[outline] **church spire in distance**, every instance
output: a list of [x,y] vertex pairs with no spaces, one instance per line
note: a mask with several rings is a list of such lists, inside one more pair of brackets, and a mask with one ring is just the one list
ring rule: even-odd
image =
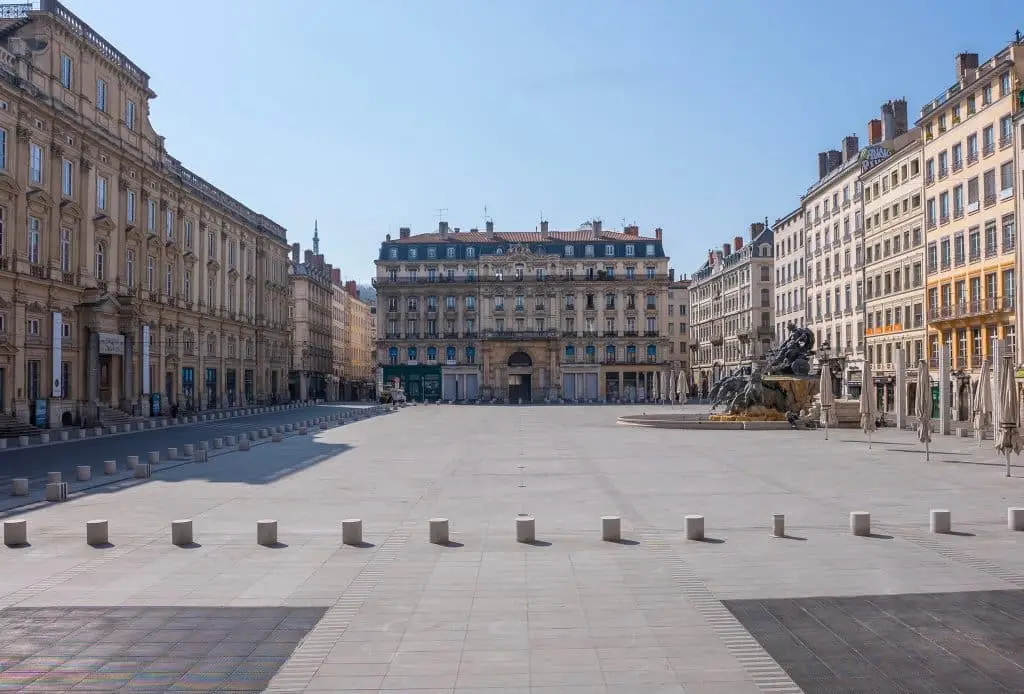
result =
[[319,255],[319,245],[318,226],[318,222],[316,219],[314,222],[313,247],[313,251],[314,255]]

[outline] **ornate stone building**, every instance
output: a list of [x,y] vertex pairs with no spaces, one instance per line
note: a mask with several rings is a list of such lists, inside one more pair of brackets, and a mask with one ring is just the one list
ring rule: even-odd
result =
[[334,286],[332,280],[334,269],[319,252],[319,234],[314,230],[313,249],[305,251],[304,259],[300,261],[300,244],[292,244],[292,261],[289,267],[290,298],[289,305],[290,322],[292,326],[291,351],[291,367],[289,377],[289,393],[292,400],[328,399],[334,374],[333,338],[332,334]]
[[496,232],[491,221],[484,231],[461,232],[442,222],[436,233],[413,235],[407,227],[400,230],[399,239],[386,238],[377,261],[378,351],[383,384],[401,384],[411,399],[484,400],[539,402],[547,400],[648,400],[662,374],[668,373],[667,294],[670,277],[659,228],[652,237],[641,236],[637,226],[628,226],[621,232],[605,231],[598,220],[573,231],[550,231],[545,221],[536,232]]
[[170,156],[149,121],[150,77],[56,0],[41,0],[41,10],[10,12],[0,22],[0,211],[0,405],[23,420],[47,418],[49,425],[78,418],[103,418],[109,407],[142,412],[176,402],[185,407],[205,408],[283,394],[287,362],[286,266],[288,249],[283,228],[217,189]]

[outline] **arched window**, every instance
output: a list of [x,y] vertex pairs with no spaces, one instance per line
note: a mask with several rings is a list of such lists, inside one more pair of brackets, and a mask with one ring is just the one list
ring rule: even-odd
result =
[[449,345],[446,349],[446,360],[451,361],[455,361],[457,357],[457,350],[455,346]]
[[628,345],[626,348],[626,359],[628,363],[636,363],[637,359],[637,351],[635,345]]
[[475,348],[471,346],[467,346],[465,350],[466,358],[468,364],[475,364]]
[[417,361],[417,348],[413,346],[407,349],[407,357],[409,361]]
[[647,353],[647,358],[649,362],[657,362],[657,346],[654,344],[649,344],[646,349]]
[[606,354],[605,361],[610,363],[614,363],[616,359],[616,347],[613,345],[607,345],[605,350]]
[[388,351],[389,364],[396,365],[398,362],[398,347],[391,347]]
[[433,362],[437,360],[437,356],[438,352],[437,347],[433,346],[428,347],[426,352],[427,354],[427,358],[428,362]]
[[97,281],[103,281],[105,278],[105,248],[103,242],[97,242],[95,246],[94,273]]

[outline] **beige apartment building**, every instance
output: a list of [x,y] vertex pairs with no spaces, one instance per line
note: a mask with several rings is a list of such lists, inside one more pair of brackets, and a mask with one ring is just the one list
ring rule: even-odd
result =
[[346,324],[342,369],[344,381],[343,398],[350,400],[360,400],[371,396],[375,390],[376,335],[375,317],[372,305],[362,300],[355,281],[346,281],[344,291]]
[[677,399],[677,391],[690,396],[693,380],[690,365],[692,352],[689,337],[689,289],[691,281],[685,277],[671,283],[668,288],[667,329],[669,344],[668,354],[674,379],[681,379],[682,387],[677,386],[676,391],[670,394],[669,400]]
[[[865,321],[866,361],[872,365],[872,385],[880,412],[894,413],[896,400],[896,350],[903,350],[908,373],[912,373],[914,364],[924,358],[927,333],[924,308],[925,302],[923,187],[923,163],[921,134],[917,127],[898,137],[890,144],[883,144],[880,137],[871,138],[872,131],[880,133],[880,122],[877,127],[869,126],[869,145],[862,160],[861,184],[864,214],[863,292],[866,304]],[[912,377],[907,379],[905,401],[910,409],[903,414],[912,414],[917,384]],[[883,150],[874,155],[870,151],[873,146]]]
[[551,231],[545,221],[533,232],[499,232],[490,220],[485,229],[464,232],[441,221],[437,232],[414,235],[403,227],[397,239],[386,237],[377,264],[380,383],[404,387],[410,400],[477,400],[510,402],[651,400],[668,376],[667,294],[671,278],[659,228],[651,236],[641,236],[637,225],[610,232],[598,219],[572,231]]
[[748,368],[771,348],[775,332],[773,316],[774,233],[764,222],[750,225],[749,243],[739,235],[719,249],[709,251],[707,260],[699,270],[692,275],[689,296],[691,319],[690,336],[695,348],[692,366],[695,389],[701,397],[705,397],[715,382],[741,368]]
[[349,322],[346,292],[339,268],[333,268],[331,275],[332,288],[331,301],[331,354],[332,360],[331,371],[327,379],[327,391],[326,400],[331,401],[337,401],[346,399],[345,392],[346,338],[349,328]]
[[928,353],[937,374],[937,355],[940,342],[951,346],[955,388],[952,401],[963,415],[969,398],[971,374],[976,375],[984,360],[991,358],[994,342],[1003,338],[1010,353],[1017,352],[1017,257],[1013,115],[1021,82],[1020,63],[1024,46],[1013,43],[988,60],[980,62],[976,53],[961,54],[955,58],[956,82],[922,109],[918,124],[923,133],[924,178],[928,336]]
[[287,363],[287,244],[285,230],[199,177],[169,155],[149,119],[152,92],[149,76],[100,36],[56,0],[41,0],[38,11],[19,6],[0,20],[0,232],[0,408],[43,426],[120,417],[112,408],[143,414],[172,405],[202,409],[283,395]]
[[306,250],[302,261],[300,261],[300,243],[292,244],[292,260],[288,269],[290,289],[289,307],[292,329],[289,389],[291,400],[303,400],[328,399],[328,390],[334,378],[334,363],[332,333],[333,288],[332,277],[334,270],[319,252],[318,232],[314,232],[313,250]]
[[774,285],[775,307],[775,342],[780,345],[789,335],[789,324],[803,328],[806,324],[805,308],[806,298],[805,271],[805,242],[804,213],[801,207],[774,222],[773,229],[775,244],[775,258],[774,262],[775,278]]

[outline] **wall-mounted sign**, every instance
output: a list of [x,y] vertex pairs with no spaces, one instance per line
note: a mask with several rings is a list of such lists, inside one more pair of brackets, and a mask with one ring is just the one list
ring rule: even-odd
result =
[[114,355],[123,356],[125,352],[125,340],[124,335],[118,334],[102,333],[98,333],[99,343],[99,354],[104,355]]
[[868,171],[885,160],[892,155],[891,149],[884,145],[872,145],[862,149],[859,156],[862,173]]

